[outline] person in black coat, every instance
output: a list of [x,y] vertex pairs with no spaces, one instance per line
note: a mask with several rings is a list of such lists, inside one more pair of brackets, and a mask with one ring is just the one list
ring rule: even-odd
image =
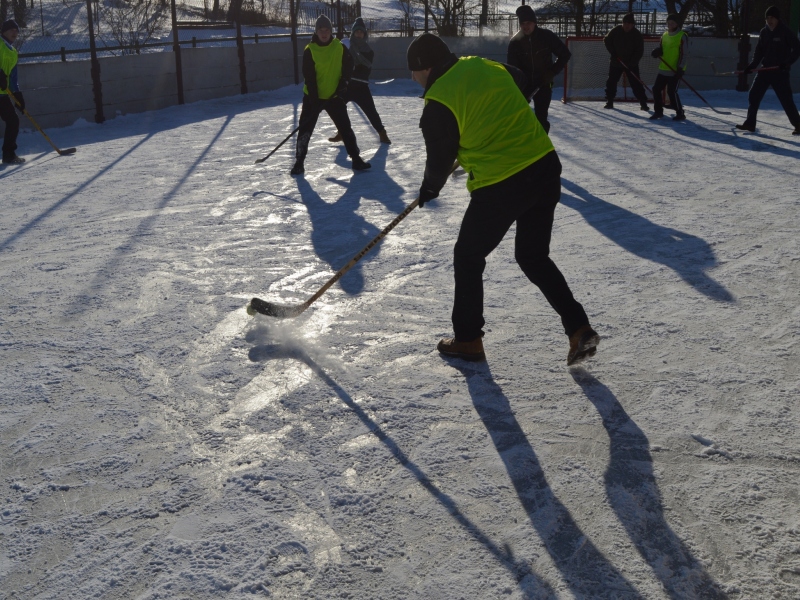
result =
[[[378,134],[382,143],[391,144],[390,140],[376,108],[368,83],[374,58],[374,52],[367,42],[368,33],[364,20],[360,17],[353,23],[349,39],[342,42],[348,49],[354,64],[353,73],[349,83],[347,100],[356,104],[360,107]],[[342,134],[338,131],[336,136],[328,139],[332,142],[342,142]]]
[[[346,150],[352,161],[352,169],[359,171],[368,169],[372,166],[362,159],[346,108],[347,93],[353,66],[351,55],[342,45],[340,41],[332,36],[332,24],[327,16],[321,14],[316,21],[315,32],[304,51],[302,68],[305,84],[296,145],[296,161],[290,172],[294,176],[304,174],[304,163],[308,150],[310,139],[322,110],[327,113],[342,134]],[[321,58],[319,65],[315,59],[315,53]]]
[[775,70],[764,70],[756,74],[751,86],[748,99],[749,103],[747,116],[744,124],[736,125],[737,129],[754,132],[757,114],[760,104],[768,88],[772,87],[790,121],[794,127],[793,135],[800,135],[800,115],[794,101],[790,81],[790,67],[800,56],[800,41],[795,33],[780,20],[780,10],[773,5],[765,13],[766,27],[762,28],[752,61],[745,67],[745,73],[749,74],[760,65],[765,69],[771,68]]
[[644,52],[644,40],[642,34],[635,26],[635,19],[633,13],[628,13],[623,18],[623,23],[611,29],[604,39],[604,44],[610,55],[609,75],[607,80],[605,93],[607,102],[604,108],[612,110],[618,82],[623,73],[627,73],[628,81],[634,95],[640,103],[641,110],[648,111],[647,98],[639,73],[639,64]]
[[[515,10],[520,22],[520,30],[509,42],[507,54],[507,63],[522,70],[528,78],[528,86],[524,92],[529,101],[533,100],[535,114],[547,132],[549,132],[548,112],[552,97],[553,78],[563,70],[571,55],[565,44],[551,31],[538,27],[535,13],[530,6],[524,5]],[[553,54],[557,60],[553,63]]]

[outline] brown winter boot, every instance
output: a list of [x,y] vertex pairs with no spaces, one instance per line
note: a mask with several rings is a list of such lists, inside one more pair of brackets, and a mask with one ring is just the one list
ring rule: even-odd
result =
[[378,132],[379,133],[380,141],[381,143],[390,144],[391,144],[391,140],[389,139],[385,129],[383,129]]
[[567,364],[570,365],[577,363],[588,357],[594,356],[600,339],[598,334],[588,324],[581,327],[570,336],[570,347],[567,359]]
[[459,358],[470,361],[485,361],[485,355],[481,337],[478,337],[471,341],[465,342],[458,341],[454,338],[447,338],[440,340],[437,346],[437,350],[442,354],[447,356]]
[[342,142],[343,138],[341,133],[337,131],[337,133],[334,137],[328,138],[329,142],[335,143]]

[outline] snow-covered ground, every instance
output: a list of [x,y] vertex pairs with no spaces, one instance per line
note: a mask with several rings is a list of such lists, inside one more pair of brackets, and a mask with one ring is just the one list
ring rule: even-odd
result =
[[326,140],[335,131],[327,117],[320,119],[303,178],[290,178],[293,141],[262,165],[253,165],[295,127],[300,87],[206,102],[48,131],[56,145],[79,147],[75,156],[57,156],[37,132],[20,135],[20,152],[29,162],[1,170],[0,271],[0,596],[19,599],[272,597],[277,598],[502,598],[791,599],[800,597],[800,438],[800,306],[800,204],[797,186],[800,143],[771,92],[765,101],[757,134],[743,134],[732,127],[743,119],[745,94],[707,91],[705,98],[733,116],[717,115],[684,89],[688,122],[649,121],[635,103],[610,112],[591,102],[552,106],[552,137],[564,164],[562,204],[557,208],[552,253],[603,339],[597,356],[580,368],[565,367],[566,343],[558,318],[514,264],[512,234],[489,259],[486,276],[487,364],[470,364],[438,356],[434,344],[450,332],[452,246],[468,199],[463,176],[450,180],[440,199],[410,214],[387,238],[302,316],[285,322],[245,314],[250,296],[295,303],[307,298],[414,199],[424,162],[417,86],[406,79],[374,88],[393,145],[383,147],[361,114],[349,109],[370,172],[353,175],[343,148]]

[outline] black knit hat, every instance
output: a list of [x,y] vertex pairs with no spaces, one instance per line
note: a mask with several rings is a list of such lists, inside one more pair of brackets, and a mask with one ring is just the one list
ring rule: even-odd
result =
[[315,25],[315,31],[324,28],[331,30],[333,29],[332,24],[330,20],[326,15],[322,14],[317,18]]
[[414,71],[419,71],[438,66],[447,60],[452,55],[446,43],[437,36],[430,33],[424,33],[412,41],[407,50],[407,59],[409,70]]
[[520,23],[527,22],[531,22],[536,23],[537,19],[534,10],[528,5],[524,5],[516,8],[516,14],[518,17]]
[[668,15],[666,20],[669,21],[673,21],[680,25],[681,21],[678,14],[674,13],[672,13]]
[[766,10],[765,14],[765,18],[769,17],[773,17],[779,20],[780,20],[781,17],[779,8],[775,6],[771,6]]
[[367,34],[367,29],[363,19],[364,18],[358,17],[354,22],[351,28],[351,32],[356,32],[354,31],[360,30]]
[[622,20],[623,23],[628,23],[635,24],[635,18],[633,13],[629,13],[625,14]]
[[17,23],[13,19],[9,19],[4,22],[0,28],[0,33],[4,33],[7,31],[14,29],[18,31],[20,29]]

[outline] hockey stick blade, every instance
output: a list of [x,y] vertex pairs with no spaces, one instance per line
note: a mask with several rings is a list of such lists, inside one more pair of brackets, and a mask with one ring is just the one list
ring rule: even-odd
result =
[[247,307],[247,311],[251,316],[256,314],[256,313],[277,318],[292,318],[297,316],[303,312],[307,308],[307,304],[296,305],[292,306],[268,302],[259,298],[253,297]]
[[58,154],[61,155],[70,155],[75,153],[77,149],[78,148],[72,147],[74,148],[70,148],[59,150],[58,149]]

